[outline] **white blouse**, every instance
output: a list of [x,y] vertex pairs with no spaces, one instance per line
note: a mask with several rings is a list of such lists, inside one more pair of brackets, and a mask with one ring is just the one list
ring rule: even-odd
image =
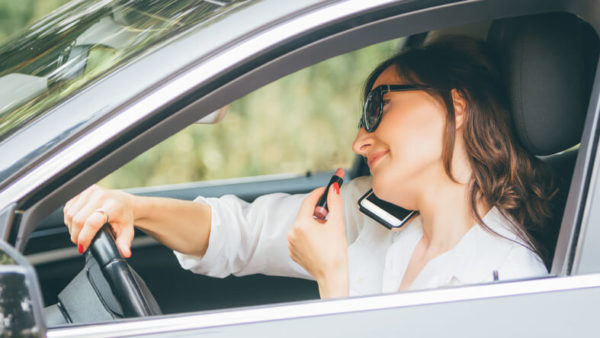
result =
[[[220,198],[196,198],[211,206],[212,221],[208,249],[203,257],[196,257],[175,252],[182,267],[197,273],[223,278],[231,274],[239,276],[258,273],[273,275],[315,279],[289,257],[287,242],[287,234],[306,195],[270,194],[258,198],[252,203],[248,203],[232,195],[227,195]],[[483,219],[486,225],[506,238],[492,234],[478,225],[473,226],[462,238],[454,248],[430,260],[415,279],[409,289],[422,289],[454,285],[493,282],[495,271],[499,280],[520,279],[546,275],[547,271],[542,261],[534,252],[515,242],[522,242],[508,227],[509,222],[496,208],[492,208]],[[371,187],[371,177],[360,177],[342,186],[341,193],[344,204],[344,215],[348,247],[350,296],[398,291],[399,287],[413,251],[423,234],[421,216],[417,217],[401,231],[390,231],[358,210],[357,200]]]

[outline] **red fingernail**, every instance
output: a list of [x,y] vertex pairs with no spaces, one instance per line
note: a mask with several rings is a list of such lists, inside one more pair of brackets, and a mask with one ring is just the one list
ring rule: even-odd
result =
[[79,254],[83,254],[84,250],[83,246],[80,244],[78,244],[78,250]]
[[334,192],[338,195],[340,194],[339,188],[339,184],[336,182],[333,183],[333,188]]

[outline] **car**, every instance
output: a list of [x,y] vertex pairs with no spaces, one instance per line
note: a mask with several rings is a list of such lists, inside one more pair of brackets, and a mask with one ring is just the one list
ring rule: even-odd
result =
[[[62,337],[73,336],[276,336],[303,337],[311,335],[352,337],[375,336],[593,336],[600,295],[600,167],[599,160],[600,77],[597,71],[600,23],[600,3],[593,0],[423,0],[327,0],[98,1],[70,1],[0,48],[0,320],[2,335]],[[554,226],[534,236],[551,248],[548,277],[319,301],[314,281],[263,275],[214,279],[183,271],[170,250],[140,232],[134,241],[131,259],[120,258],[108,231],[101,232],[84,256],[77,254],[63,222],[62,207],[66,201],[172,135],[198,121],[204,129],[218,128],[228,105],[270,83],[325,60],[394,39],[399,49],[426,43],[430,38],[446,34],[464,34],[487,39],[495,47],[510,92],[513,114],[522,144],[559,173],[562,190],[554,199],[557,214]],[[326,184],[335,168],[330,164],[298,174],[276,174],[144,187],[129,190],[133,193],[187,199],[235,194],[249,201],[269,192],[304,193]],[[274,111],[295,130],[316,129],[318,146],[327,135],[314,125],[297,125],[298,120],[283,109]],[[283,124],[263,122],[252,124],[244,144],[268,130],[283,129]],[[369,173],[358,157],[347,167],[351,178]],[[283,138],[309,148],[312,135],[304,139],[284,128]],[[236,158],[221,159],[217,171],[236,165]],[[225,155],[213,144],[203,149],[217,157]],[[262,151],[241,151],[234,156],[258,157]],[[229,135],[241,132],[237,128],[223,129]],[[339,77],[352,72],[340,69]],[[342,123],[336,115],[331,124]]]

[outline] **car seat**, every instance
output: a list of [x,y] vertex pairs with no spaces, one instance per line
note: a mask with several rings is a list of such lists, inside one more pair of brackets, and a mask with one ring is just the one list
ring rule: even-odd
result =
[[[575,16],[567,13],[551,13],[546,14],[498,20],[492,23],[488,35],[488,41],[498,55],[500,67],[508,88],[512,114],[519,139],[525,148],[551,166],[555,171],[559,184],[559,192],[553,199],[554,218],[542,233],[531,233],[546,251],[546,258],[552,258],[554,253],[580,142],[598,57],[598,37],[590,26]],[[551,259],[546,259],[547,265],[550,269]]]

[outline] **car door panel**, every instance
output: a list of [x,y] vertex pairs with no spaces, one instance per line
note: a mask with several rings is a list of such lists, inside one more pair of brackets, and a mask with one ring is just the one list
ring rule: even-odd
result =
[[586,289],[502,297],[388,309],[348,313],[329,316],[319,316],[291,319],[272,322],[263,322],[193,331],[193,334],[210,333],[212,337],[230,337],[234,336],[257,337],[267,337],[286,332],[286,337],[305,337],[315,335],[334,337],[432,337],[436,336],[459,337],[563,337],[567,336],[578,337],[589,336],[598,329],[593,324],[596,317],[594,309],[600,300],[600,286]]
[[52,330],[48,332],[48,337],[71,334],[82,332],[107,336],[125,333],[134,336],[140,336],[151,333],[163,336],[206,335],[213,337],[260,337],[279,336],[284,332],[286,337],[306,337],[310,336],[339,337],[455,336],[464,337],[530,337],[594,336],[597,303],[600,299],[600,274],[569,277],[550,277],[533,280],[493,283],[485,285],[464,286],[337,300],[300,302],[269,307],[256,307],[237,309],[225,312],[217,311],[208,311],[171,317],[108,324],[94,328],[74,328]]

